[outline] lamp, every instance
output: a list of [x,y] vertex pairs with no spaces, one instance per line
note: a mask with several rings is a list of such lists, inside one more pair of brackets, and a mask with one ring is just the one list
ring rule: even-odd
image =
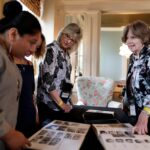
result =
[[129,56],[133,53],[131,51],[126,44],[122,44],[120,47],[119,55],[124,56],[127,58],[129,58]]

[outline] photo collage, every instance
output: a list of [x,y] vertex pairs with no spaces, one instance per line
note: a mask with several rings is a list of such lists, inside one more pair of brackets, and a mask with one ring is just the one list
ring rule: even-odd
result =
[[56,150],[54,149],[60,150],[58,149],[64,150],[62,149],[69,150],[70,148],[73,150],[78,150],[82,144],[83,141],[89,129],[90,125],[78,123],[71,122],[65,121],[55,120],[44,127],[36,133],[30,138],[28,139],[30,140],[32,145],[30,148],[35,149],[37,148],[41,150],[53,149]]
[[150,148],[150,136],[146,135],[141,135],[133,134],[132,131],[132,126],[129,124],[123,124],[119,123],[121,124],[102,124],[96,125],[98,124],[93,125],[94,130],[96,133],[100,142],[103,146],[105,150],[121,150],[130,150],[134,149],[139,150],[149,150]]

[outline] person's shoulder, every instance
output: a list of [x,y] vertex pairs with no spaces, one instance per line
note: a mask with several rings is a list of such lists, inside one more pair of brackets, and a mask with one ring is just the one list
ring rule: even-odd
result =
[[8,60],[8,55],[7,57],[5,50],[1,47],[0,48],[0,73],[3,72],[4,68],[5,70],[6,61],[10,62]]
[[133,61],[134,57],[134,54],[132,53],[129,58],[129,61]]
[[0,45],[0,60],[4,59],[8,59],[7,51],[2,47]]
[[53,42],[47,45],[47,53],[54,53],[56,55],[58,52],[60,48],[57,42],[55,41],[53,41]]
[[47,43],[47,48],[50,48],[55,45],[56,41],[54,41],[52,42],[48,44]]
[[147,55],[149,55],[150,57],[150,46],[147,50]]
[[52,43],[51,43],[46,46],[48,50],[52,45]]

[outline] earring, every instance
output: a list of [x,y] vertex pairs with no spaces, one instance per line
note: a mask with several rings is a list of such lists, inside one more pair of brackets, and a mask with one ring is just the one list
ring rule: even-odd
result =
[[12,49],[12,45],[10,45],[9,50],[9,55],[11,53]]

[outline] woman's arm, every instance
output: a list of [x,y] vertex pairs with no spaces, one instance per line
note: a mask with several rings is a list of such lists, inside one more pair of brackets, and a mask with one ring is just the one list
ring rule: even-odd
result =
[[138,120],[134,128],[134,132],[137,132],[139,134],[144,134],[148,133],[148,119],[150,115],[150,56],[147,63],[146,72],[146,77],[144,78],[145,82],[145,91],[143,91],[147,94],[143,97],[143,109],[140,114],[138,118]]
[[22,133],[17,131],[13,129],[11,129],[11,130],[1,137],[0,140],[2,140],[6,145],[8,149],[15,150],[20,150],[26,147],[26,146],[30,146],[31,145],[29,141],[25,137]]
[[133,129],[133,132],[140,134],[143,134],[141,135],[146,134],[148,133],[148,121],[149,115],[147,115],[147,113],[143,111],[141,111],[140,116],[139,114],[138,120],[136,124]]
[[72,108],[72,106],[68,104],[65,104],[60,97],[57,91],[55,89],[53,92],[52,90],[49,94],[55,102],[56,102],[58,106],[66,112],[69,112]]
[[46,92],[50,94],[49,95],[52,99],[53,100],[58,104],[58,106],[66,112],[69,112],[71,109],[72,108],[71,105],[65,104],[60,97],[59,94],[56,89],[57,89],[56,84],[54,79],[57,79],[58,75],[59,67],[59,63],[62,63],[57,61],[60,61],[59,58],[60,57],[58,53],[57,49],[54,49],[54,45],[49,45],[44,62],[43,67],[42,80],[43,78],[43,85],[45,89]]

